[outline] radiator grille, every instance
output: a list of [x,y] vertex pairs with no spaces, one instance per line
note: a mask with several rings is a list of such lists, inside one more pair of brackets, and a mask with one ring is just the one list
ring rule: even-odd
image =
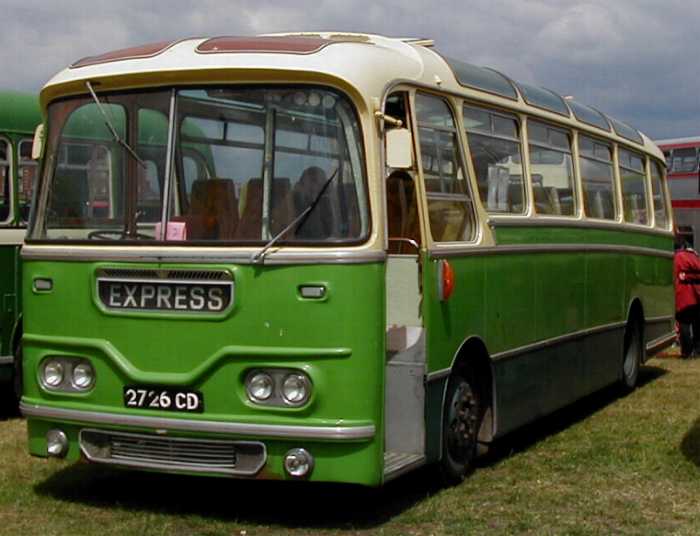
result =
[[135,434],[94,430],[82,430],[80,434],[81,449],[88,459],[96,462],[135,467],[251,476],[257,473],[265,463],[266,453],[264,445],[258,442],[189,439],[143,434]]
[[222,270],[196,270],[168,269],[136,269],[114,268],[100,268],[97,273],[98,277],[103,277],[125,279],[152,279],[175,280],[210,281],[228,281],[232,279],[229,272]]

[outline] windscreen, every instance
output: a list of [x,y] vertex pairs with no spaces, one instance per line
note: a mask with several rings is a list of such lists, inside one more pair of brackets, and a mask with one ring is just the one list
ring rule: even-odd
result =
[[[263,245],[292,224],[277,244],[317,244],[357,242],[367,236],[369,228],[363,146],[357,117],[349,100],[338,92],[323,88],[273,87],[220,88],[186,89],[143,93],[101,94],[56,102],[49,107],[49,133],[39,205],[29,238],[47,241],[152,242]],[[311,206],[304,218],[293,222]]]

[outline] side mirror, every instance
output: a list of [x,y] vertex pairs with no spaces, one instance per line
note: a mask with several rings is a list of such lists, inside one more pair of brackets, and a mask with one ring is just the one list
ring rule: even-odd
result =
[[32,160],[38,160],[41,158],[43,151],[44,129],[44,124],[39,124],[35,130],[32,148],[31,156]]
[[398,169],[409,169],[413,167],[412,143],[412,139],[410,131],[404,128],[389,129],[385,132],[386,154],[386,165],[391,168]]

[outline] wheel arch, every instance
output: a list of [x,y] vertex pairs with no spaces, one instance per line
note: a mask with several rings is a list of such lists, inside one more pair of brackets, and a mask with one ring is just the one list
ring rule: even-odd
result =
[[645,320],[644,309],[642,301],[639,297],[632,297],[627,309],[624,340],[626,345],[626,343],[630,327],[632,322],[638,322],[641,333],[643,352],[643,356],[642,363],[647,360],[645,327]]
[[478,437],[480,442],[488,442],[493,439],[496,429],[496,418],[497,414],[495,377],[493,363],[485,343],[479,336],[470,336],[464,340],[456,352],[447,373],[448,379],[444,386],[442,396],[441,423],[442,421],[449,378],[454,374],[460,372],[466,375],[471,375],[477,378],[477,387],[479,391],[480,400],[484,401],[483,417]]

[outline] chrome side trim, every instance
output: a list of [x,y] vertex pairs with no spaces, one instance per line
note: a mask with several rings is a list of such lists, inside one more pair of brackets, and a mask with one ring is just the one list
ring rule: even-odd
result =
[[0,365],[4,365],[11,364],[14,362],[14,357],[13,355],[10,355],[6,356],[0,356]]
[[426,374],[425,378],[425,382],[428,383],[434,381],[439,380],[446,377],[450,375],[451,371],[451,368],[445,368]]
[[669,322],[675,320],[674,316],[672,315],[664,315],[666,316],[662,316],[646,318],[645,321],[646,324],[653,324],[658,323]]
[[676,338],[676,333],[669,333],[649,342],[646,346],[646,350],[648,354],[654,354],[670,346],[675,342]]
[[506,351],[497,353],[492,355],[492,360],[497,361],[514,357],[520,354],[539,350],[557,345],[588,336],[625,327],[628,322],[624,321],[599,326],[544,340]]
[[376,431],[375,425],[326,427],[320,426],[278,425],[166,418],[101,412],[56,408],[20,402],[20,411],[24,416],[48,419],[64,420],[111,426],[129,426],[165,430],[278,438],[361,441],[373,439]]
[[477,256],[507,254],[516,254],[531,253],[535,254],[550,253],[599,253],[632,254],[673,259],[673,252],[641,247],[620,245],[598,244],[529,244],[527,245],[482,246],[452,248],[448,249],[436,248],[430,251],[430,259],[437,259],[464,256]]
[[[81,261],[102,261],[117,262],[122,261],[159,263],[166,262],[204,263],[215,264],[252,264],[252,257],[256,250],[248,251],[235,251],[224,247],[203,249],[178,247],[168,248],[135,247],[119,248],[112,246],[43,246],[32,244],[25,244],[22,249],[22,259],[28,260]],[[278,250],[268,253],[265,264],[285,265],[290,264],[364,264],[384,261],[387,253],[377,250],[349,251],[282,251]]]
[[488,221],[489,226],[494,227],[556,227],[593,229],[614,231],[635,232],[652,235],[664,236],[669,238],[673,238],[673,233],[669,230],[631,224],[623,222],[588,219],[555,218],[541,217],[534,218],[518,216],[503,216],[491,214]]

